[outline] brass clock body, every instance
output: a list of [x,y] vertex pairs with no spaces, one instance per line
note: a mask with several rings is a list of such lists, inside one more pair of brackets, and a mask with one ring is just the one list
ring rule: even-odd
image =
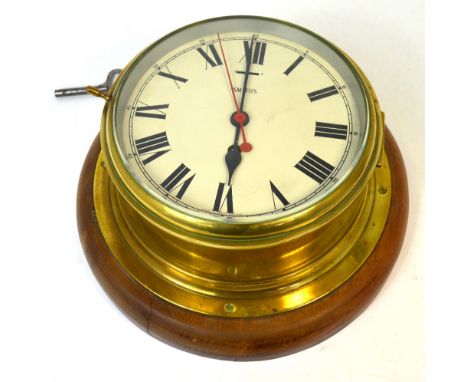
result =
[[[339,329],[364,307],[375,293],[363,293],[363,302],[344,301],[347,288],[357,293],[366,289],[378,290],[398,253],[405,230],[407,207],[406,183],[403,165],[394,141],[385,142],[384,117],[371,85],[357,65],[342,51],[307,30],[281,21],[257,17],[235,16],[209,20],[183,28],[163,38],[138,55],[122,72],[108,95],[90,87],[90,92],[106,98],[101,127],[99,156],[96,146],[91,152],[83,171],[78,200],[79,221],[84,248],[97,275],[118,305],[134,320],[155,336],[189,350],[212,356],[242,359],[271,357],[290,352],[319,341]],[[226,21],[229,33],[258,21],[261,29],[268,24],[296,30],[302,34],[310,34],[338,56],[355,76],[365,99],[366,127],[359,154],[344,175],[319,196],[289,210],[285,209],[260,219],[238,217],[234,214],[219,214],[193,213],[148,190],[130,168],[119,142],[118,128],[119,99],[125,92],[126,81],[152,50],[192,28]],[[277,330],[278,343],[271,342],[271,334],[261,333],[259,327],[270,321]],[[394,241],[385,239],[385,249],[379,249],[390,225],[396,225]],[[387,256],[381,266],[369,271],[378,256]],[[255,111],[246,109],[253,117],[245,130],[254,129]],[[151,330],[151,321],[163,320],[167,325],[159,323]],[[250,31],[261,41],[262,33],[257,30]],[[125,277],[128,289],[114,284],[123,282]],[[139,107],[128,107],[129,113],[135,113]],[[236,181],[235,173],[231,184],[235,191]],[[301,319],[307,311],[313,318]],[[364,277],[362,284],[352,281]],[[250,333],[248,338],[243,337],[243,332]],[[156,66],[156,70],[163,71],[164,67]],[[203,326],[211,322],[212,329]],[[365,272],[378,272],[374,276]]]

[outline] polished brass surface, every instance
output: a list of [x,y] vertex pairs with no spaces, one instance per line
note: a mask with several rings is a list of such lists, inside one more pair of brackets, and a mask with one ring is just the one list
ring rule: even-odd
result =
[[385,157],[382,166],[376,169],[362,193],[356,198],[350,207],[337,214],[332,221],[304,234],[295,236],[286,241],[278,240],[274,237],[260,244],[245,242],[242,246],[228,245],[221,247],[209,241],[203,243],[199,240],[174,236],[152,224],[127,202],[113,185],[101,154],[100,163],[96,170],[94,192],[97,217],[107,243],[115,256],[121,264],[138,282],[157,295],[175,304],[194,311],[214,315],[234,317],[249,317],[267,315],[284,312],[310,303],[331,292],[345,282],[369,256],[379,239],[386,222],[391,198],[391,182],[388,164]]

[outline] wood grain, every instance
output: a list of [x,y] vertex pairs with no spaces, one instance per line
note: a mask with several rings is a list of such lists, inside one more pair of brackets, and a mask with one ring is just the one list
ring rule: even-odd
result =
[[400,251],[406,229],[408,210],[408,191],[404,163],[396,143],[390,132],[386,129],[385,144],[392,175],[392,198],[390,212],[383,234],[377,246],[366,262],[345,284],[321,299],[304,307],[282,314],[259,318],[223,318],[204,315],[183,309],[158,298],[132,279],[121,267],[111,253],[102,235],[95,216],[93,197],[93,182],[96,163],[100,149],[99,137],[93,142],[84,164],[79,183],[77,201],[77,215],[79,234],[86,257],[94,274],[111,299],[133,322],[153,336],[171,345],[200,355],[233,360],[255,360],[272,358],[292,353],[319,343],[344,327],[363,311],[379,291],[392,268]]

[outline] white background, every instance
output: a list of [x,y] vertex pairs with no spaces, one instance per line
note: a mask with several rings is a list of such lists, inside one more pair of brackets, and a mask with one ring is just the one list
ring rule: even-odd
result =
[[[424,247],[424,4],[423,0],[247,1],[89,1],[10,2],[3,4],[0,16],[0,62],[1,152],[0,209],[1,234],[0,303],[0,381],[131,381],[135,380],[248,381],[422,381],[424,377]],[[214,360],[185,353],[155,340],[133,325],[114,307],[92,275],[81,248],[76,227],[75,202],[78,177],[89,146],[98,132],[103,100],[87,96],[56,100],[52,90],[60,87],[101,83],[110,69],[123,66],[147,45],[167,33],[193,21],[228,14],[254,14],[280,18],[311,29],[345,50],[362,68],[374,86],[391,129],[402,151],[408,170],[411,201],[408,231],[400,257],[381,293],[365,312],[341,332],[317,346],[290,356],[270,361],[238,363]],[[432,74],[437,87],[430,104],[431,113],[440,107],[441,94],[453,97],[458,80],[450,68],[445,74],[452,81],[440,83],[439,65],[443,65],[436,50]],[[435,154],[433,185],[450,180],[443,157],[453,153]],[[438,353],[429,352],[430,376],[447,375]],[[442,49],[447,45],[440,37],[439,10],[434,10],[432,41]],[[443,15],[447,28],[455,30],[465,22],[451,9]],[[437,303],[430,308],[436,343],[446,341],[436,328],[441,318]],[[455,305],[439,287],[431,284],[430,289],[436,299],[444,299],[447,310]],[[448,248],[441,244],[439,226],[431,226],[433,251]],[[431,130],[437,147],[446,116],[438,115],[441,130]],[[430,269],[440,277],[439,262]],[[467,107],[461,103],[456,113],[466,112]],[[457,167],[460,162],[453,157],[449,164]],[[449,246],[454,252],[457,247],[452,241]],[[466,116],[458,119],[466,125]],[[456,286],[463,287],[458,277]]]

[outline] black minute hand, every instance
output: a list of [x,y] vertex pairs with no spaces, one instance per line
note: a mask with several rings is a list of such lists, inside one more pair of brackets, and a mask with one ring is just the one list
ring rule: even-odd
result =
[[250,69],[252,61],[252,54],[254,47],[255,36],[253,34],[250,44],[250,48],[246,50],[246,67],[244,75],[244,79],[240,104],[240,111],[244,111],[244,104],[248,81],[250,73]]
[[[252,59],[253,45],[255,40],[255,36],[253,35],[251,40],[249,49],[246,49],[246,65],[244,75],[244,80],[242,89],[241,98],[239,109],[240,112],[243,112],[244,105],[246,92],[249,78]],[[236,126],[234,141],[234,145],[238,145],[241,129],[240,122]]]

